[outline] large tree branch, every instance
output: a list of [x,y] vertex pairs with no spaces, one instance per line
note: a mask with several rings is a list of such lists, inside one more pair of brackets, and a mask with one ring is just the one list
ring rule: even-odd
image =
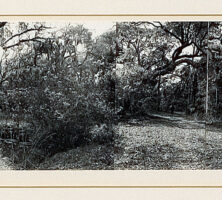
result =
[[201,56],[198,52],[194,54],[183,54],[185,55],[178,56],[178,60],[184,58],[192,58],[201,57],[202,55],[201,53]]
[[190,43],[186,43],[188,44],[183,44],[183,45],[178,47],[173,53],[172,58],[173,61],[176,61],[182,52],[183,50],[184,49],[192,44]]
[[0,22],[0,28],[4,27],[5,26],[7,22]]
[[5,43],[7,43],[11,40],[16,37],[18,37],[26,33],[34,31],[41,31],[47,28],[43,26],[39,26],[41,27],[28,29],[20,33],[14,34],[16,35],[13,35],[4,42],[3,46],[7,44]]
[[188,42],[189,40],[189,36],[191,25],[190,21],[188,24],[188,27],[186,31],[185,32],[186,41]]
[[[158,27],[165,31],[167,33],[174,37],[178,40],[179,40],[182,45],[183,43],[183,42],[182,38],[181,38],[168,29],[165,27],[167,26],[165,26],[160,22],[155,22],[159,24],[159,26],[154,26],[157,27]],[[149,23],[155,25],[153,23],[149,22]]]
[[204,46],[199,46],[196,42],[192,41],[192,43],[197,49],[199,51],[203,53],[203,55],[207,55],[207,54],[203,49],[202,47]]
[[29,41],[42,42],[42,41],[37,40],[40,39],[44,39],[46,38],[36,37],[34,38],[28,39],[18,40],[20,41],[16,43],[2,48],[5,50],[6,50],[13,47],[18,46],[22,43],[29,42]]
[[155,72],[151,75],[152,77],[152,79],[154,79],[161,75],[165,75],[174,71],[176,67],[182,64],[187,64],[191,65],[195,68],[197,67],[197,63],[193,62],[191,59],[182,59],[180,60],[179,60],[175,62],[173,62],[173,61],[168,64],[165,65],[155,70]]

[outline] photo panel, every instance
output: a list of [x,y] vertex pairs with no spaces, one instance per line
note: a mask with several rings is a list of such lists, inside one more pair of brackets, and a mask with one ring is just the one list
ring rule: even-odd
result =
[[122,151],[115,161],[117,169],[127,169],[170,170],[175,169],[179,170],[202,169],[221,169],[221,159],[220,155],[221,147],[221,138],[220,95],[220,68],[221,34],[221,22],[194,21],[167,21],[163,22],[141,21],[117,23],[118,27],[117,32],[118,40],[117,77],[119,86],[117,89],[117,96],[118,102],[117,107],[120,123],[118,134],[123,142],[117,141],[116,146]]
[[115,36],[114,23],[110,21],[89,21],[84,22],[0,22],[1,34],[1,138],[1,169],[27,169],[44,170],[49,169],[53,170],[82,169],[87,170],[98,169],[113,169],[113,139],[114,133],[113,128],[115,104],[115,83],[113,73],[115,66]]

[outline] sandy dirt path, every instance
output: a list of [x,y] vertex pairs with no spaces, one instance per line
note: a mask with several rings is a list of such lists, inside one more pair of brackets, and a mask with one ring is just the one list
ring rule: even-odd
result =
[[117,169],[222,169],[222,131],[205,131],[205,127],[203,123],[185,119],[181,116],[170,116],[157,114],[150,117],[150,119],[143,120],[135,119],[124,122],[118,125],[114,151],[114,168]]

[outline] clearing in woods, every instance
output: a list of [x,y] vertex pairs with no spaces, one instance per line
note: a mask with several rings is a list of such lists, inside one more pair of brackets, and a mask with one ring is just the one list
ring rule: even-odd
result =
[[117,129],[117,137],[114,150],[114,168],[117,169],[222,169],[222,133],[221,129],[209,127],[205,130],[205,123],[186,119],[184,115],[178,113],[173,115],[167,114],[156,114],[150,115],[150,117],[146,119],[135,119],[120,123]]

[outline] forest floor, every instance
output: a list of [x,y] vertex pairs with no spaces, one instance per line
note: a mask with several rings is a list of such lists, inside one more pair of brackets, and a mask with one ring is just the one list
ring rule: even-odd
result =
[[187,119],[184,115],[179,113],[173,115],[160,113],[162,114],[151,114],[148,118],[128,120],[119,124],[117,130],[117,137],[114,150],[114,168],[117,169],[222,169],[222,130],[214,126],[209,126],[205,128],[204,122]]
[[[115,139],[113,144],[93,144],[75,148],[65,152],[58,153],[47,159],[36,168],[39,169],[63,169],[67,170],[72,169],[89,169],[87,170],[106,169],[115,170],[122,169],[137,169],[141,170],[146,169],[154,169],[152,170],[164,169],[222,169],[222,128],[219,126],[208,125],[205,130],[205,123],[202,121],[196,121],[186,117],[180,113],[175,113],[174,115],[163,113],[156,114],[153,114],[147,117],[139,117],[132,119],[121,120],[115,127]],[[12,169],[12,168],[6,158],[2,158],[0,153],[0,169]]]
[[0,170],[12,170],[13,169],[12,164],[9,160],[9,158],[5,157],[3,157],[1,153],[1,148],[0,151]]

